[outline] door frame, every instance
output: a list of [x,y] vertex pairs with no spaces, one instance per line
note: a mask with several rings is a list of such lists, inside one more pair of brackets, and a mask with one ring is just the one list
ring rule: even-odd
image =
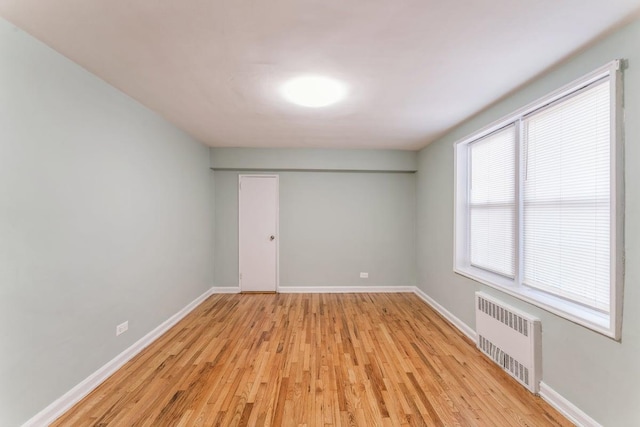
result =
[[258,178],[275,178],[276,186],[275,196],[276,212],[276,216],[275,233],[276,237],[275,241],[276,247],[275,261],[276,277],[275,293],[279,293],[279,276],[280,270],[279,265],[280,257],[279,244],[280,240],[279,227],[279,174],[239,174],[238,177],[238,254],[238,276],[240,292],[242,292],[242,285],[241,274],[242,270],[241,249],[242,242],[240,236],[242,224],[241,223],[242,202],[241,193],[241,183],[243,177]]

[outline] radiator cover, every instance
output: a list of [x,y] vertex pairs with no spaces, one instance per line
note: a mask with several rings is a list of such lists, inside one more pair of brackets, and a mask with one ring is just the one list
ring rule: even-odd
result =
[[541,324],[540,320],[522,311],[512,307],[482,292],[476,292],[476,319],[477,345],[479,349],[520,383],[533,393],[538,393],[542,370],[541,357]]

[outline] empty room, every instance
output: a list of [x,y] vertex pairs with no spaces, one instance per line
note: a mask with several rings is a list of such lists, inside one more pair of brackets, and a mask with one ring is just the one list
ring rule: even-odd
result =
[[510,1],[218,1],[0,0],[0,427],[89,426],[640,426],[640,16],[639,0],[514,2]]

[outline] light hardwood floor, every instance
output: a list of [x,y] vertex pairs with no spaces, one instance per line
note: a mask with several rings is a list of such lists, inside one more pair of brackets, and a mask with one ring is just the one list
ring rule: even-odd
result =
[[539,426],[571,424],[541,399],[532,395],[481,354],[470,341],[413,294],[239,294],[212,296],[167,333],[132,360],[58,420],[53,426],[264,426],[411,426],[416,425],[439,426]]

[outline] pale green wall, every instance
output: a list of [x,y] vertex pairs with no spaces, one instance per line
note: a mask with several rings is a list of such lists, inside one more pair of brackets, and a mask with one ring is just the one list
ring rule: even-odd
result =
[[[212,286],[212,179],[207,149],[134,101],[2,19],[0,22],[0,426],[19,426]],[[116,338],[116,324],[128,319],[129,331]]]
[[[418,286],[456,316],[469,325],[474,326],[474,291],[481,289],[540,317],[543,325],[543,381],[604,426],[640,426],[640,264],[640,116],[640,21],[636,21],[479,115],[460,126],[441,139],[422,150],[419,155],[419,171],[417,175]],[[570,322],[453,273],[453,181],[454,175],[453,143],[486,125],[616,58],[629,59],[629,68],[625,73],[626,147],[625,167],[626,183],[626,274],[622,342],[617,342]]]
[[[313,172],[279,171],[280,183],[280,286],[413,286],[415,282],[415,174],[409,173]],[[215,274],[215,286],[238,286],[238,171],[215,171],[216,212],[215,217],[216,243]],[[359,279],[360,271],[369,272],[369,279]]]
[[225,148],[211,148],[211,167],[218,170],[308,170],[363,171],[380,171],[413,172],[417,171],[417,152],[413,151],[391,150],[358,150],[312,149],[308,148],[292,149]]

